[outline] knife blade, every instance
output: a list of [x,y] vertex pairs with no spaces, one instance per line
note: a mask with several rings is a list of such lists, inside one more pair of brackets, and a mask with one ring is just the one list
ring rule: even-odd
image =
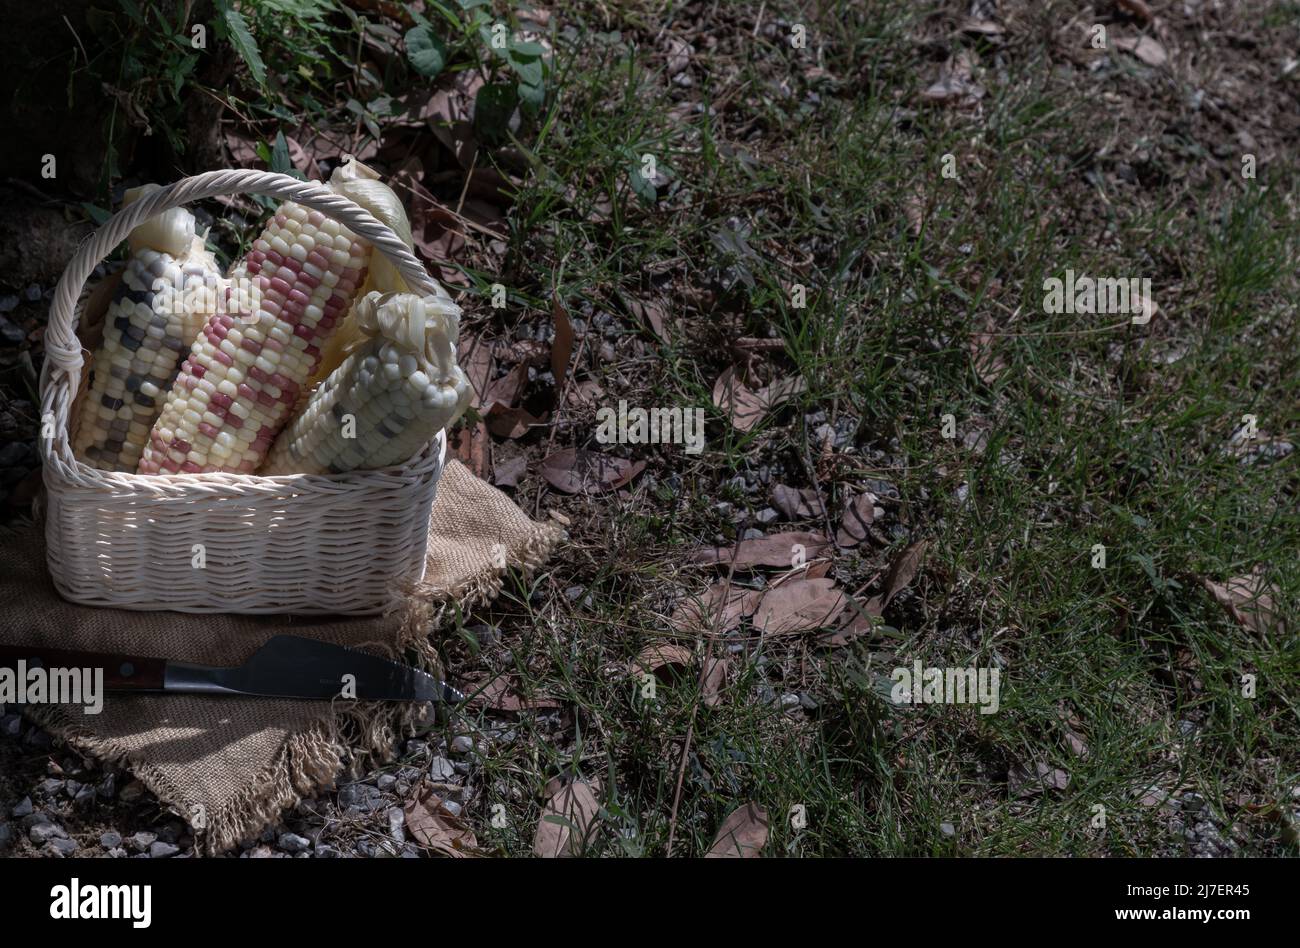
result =
[[445,702],[453,705],[464,701],[464,694],[424,671],[360,651],[301,636],[282,634],[270,639],[242,665],[230,667],[207,666],[158,658],[22,646],[0,645],[0,667],[16,668],[20,660],[29,668],[103,668],[105,690],[123,692],[154,692],[325,700],[342,697],[360,700]]

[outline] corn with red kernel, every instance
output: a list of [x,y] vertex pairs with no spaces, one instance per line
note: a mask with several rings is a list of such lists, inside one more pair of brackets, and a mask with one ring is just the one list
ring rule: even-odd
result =
[[363,280],[371,248],[342,225],[313,210],[289,202],[283,204],[240,267],[231,275],[232,285],[226,312],[211,317],[194,343],[151,435],[139,468],[139,473],[255,472],[292,411],[301,390],[320,357],[320,346],[346,313],[353,295]]

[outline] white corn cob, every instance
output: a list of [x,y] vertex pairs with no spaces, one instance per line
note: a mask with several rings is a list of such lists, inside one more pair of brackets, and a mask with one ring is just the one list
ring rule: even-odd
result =
[[[224,294],[225,282],[216,259],[204,249],[204,240],[195,233],[195,217],[182,207],[156,216],[133,230],[128,238],[132,252],[105,317],[102,342],[94,357],[94,376],[83,401],[72,450],[87,465],[101,470],[134,472],[185,352]],[[125,205],[158,188],[157,184],[127,191]]]
[[472,391],[466,376],[456,363],[455,350],[460,311],[439,286],[439,295],[422,298],[413,294],[367,294],[353,307],[359,330],[364,334],[356,347],[318,387],[303,410],[278,438],[261,473],[272,475],[299,473],[319,474],[388,467],[408,460],[464,411]]
[[371,253],[370,245],[321,213],[286,201],[232,275],[226,310],[210,318],[194,343],[145,448],[138,472],[147,474],[218,471],[251,473],[257,470],[292,411],[302,387],[316,367],[324,340],[338,327],[364,277]]

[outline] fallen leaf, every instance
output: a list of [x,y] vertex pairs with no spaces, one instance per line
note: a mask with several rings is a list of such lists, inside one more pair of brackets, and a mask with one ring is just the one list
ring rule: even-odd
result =
[[824,534],[794,531],[741,541],[734,546],[709,547],[697,551],[690,557],[693,563],[708,565],[714,564],[729,565],[734,557],[737,568],[747,568],[755,566],[767,566],[789,568],[795,566],[798,559],[809,560],[827,551],[832,545]]
[[555,452],[542,460],[541,473],[545,480],[555,488],[565,493],[596,493],[621,488],[638,475],[647,466],[645,461],[634,462],[592,451],[568,448]]
[[478,843],[472,830],[442,805],[442,800],[431,787],[424,785],[415,798],[410,800],[404,808],[407,830],[418,844],[453,857],[465,857],[477,854]]
[[500,377],[488,383],[482,397],[482,405],[490,410],[498,404],[503,408],[510,408],[515,406],[528,381],[528,365],[520,363]]
[[818,518],[823,515],[823,508],[816,489],[796,489],[778,483],[772,489],[770,496],[771,503],[788,520]]
[[985,89],[973,80],[973,56],[968,50],[964,50],[946,61],[940,69],[938,79],[921,93],[922,100],[933,104],[966,106],[973,105],[985,95]]
[[516,439],[521,437],[534,427],[545,424],[545,418],[539,418],[520,407],[504,408],[498,403],[490,409],[487,420],[488,427],[492,434],[509,439]]
[[1020,764],[1015,765],[1008,770],[1008,785],[1013,795],[1022,798],[1035,796],[1047,790],[1064,790],[1069,786],[1070,776],[1066,771],[1053,767],[1043,762],[1037,762],[1033,768]]
[[[971,355],[973,366],[978,377],[987,385],[994,385],[1007,369],[1009,365],[996,347],[998,337],[990,332],[974,332],[969,336],[968,349]],[[991,327],[992,321],[991,317],[986,317],[985,328]]]
[[1065,738],[1067,745],[1073,754],[1078,757],[1083,758],[1087,757],[1089,752],[1087,744],[1075,733],[1067,730],[1065,734]]
[[737,378],[735,367],[730,367],[721,374],[713,388],[713,404],[727,415],[734,427],[742,431],[752,430],[766,415],[790,398],[802,392],[807,387],[802,377],[780,379],[756,391],[752,390]]
[[517,487],[519,479],[525,474],[527,467],[527,459],[522,454],[518,456],[500,461],[494,464],[493,475],[493,483],[499,487]]
[[555,335],[551,353],[551,365],[556,392],[562,391],[573,349],[575,333],[566,308],[557,293],[552,294],[552,316],[555,328]]
[[[712,632],[714,621],[718,622],[717,632],[724,634],[738,627],[742,618],[752,615],[763,595],[763,590],[754,590],[723,583],[713,583],[702,595],[688,598],[677,607],[669,621],[673,628],[682,632]],[[720,608],[722,612],[721,617],[717,616]]]
[[481,421],[476,423],[463,425],[453,433],[453,447],[456,457],[469,468],[474,475],[485,481],[488,476],[489,466],[488,453],[490,438],[485,423]]
[[1283,629],[1282,617],[1275,604],[1276,587],[1265,581],[1261,567],[1257,567],[1250,575],[1233,577],[1222,583],[1203,578],[1199,579],[1201,584],[1236,623],[1262,636]]
[[1005,28],[1000,24],[994,21],[985,19],[967,18],[960,28],[961,32],[986,36],[999,36],[1005,33]]
[[872,631],[876,624],[873,620],[881,617],[882,605],[879,597],[874,597],[864,603],[855,600],[851,597],[846,597],[848,619],[839,629],[825,634],[818,638],[817,644],[824,647],[840,647],[847,644],[858,636]]
[[645,301],[634,299],[624,296],[623,301],[630,315],[643,324],[648,326],[656,337],[666,345],[669,341],[669,337],[665,328],[665,312],[662,304],[654,301]]
[[875,495],[867,492],[858,496],[847,505],[836,539],[839,546],[846,548],[855,547],[866,541],[869,535],[868,527],[874,520]]
[[798,579],[767,589],[754,614],[754,626],[767,634],[780,634],[813,630],[832,625],[847,606],[845,594],[835,586],[835,580],[828,578]]
[[769,833],[769,819],[765,808],[749,801],[729,814],[720,828],[705,858],[758,858],[767,842]]
[[575,408],[588,408],[597,406],[604,395],[604,390],[599,383],[592,379],[586,379],[569,387],[565,400],[567,406]]
[[588,843],[600,809],[596,795],[599,785],[582,780],[576,780],[564,785],[547,800],[535,834],[533,849],[535,855],[542,858],[558,858],[582,855]]
[[693,662],[693,652],[685,646],[669,643],[654,643],[643,648],[631,666],[632,673],[638,675],[658,672],[662,669],[684,669]]
[[1138,38],[1124,37],[1116,38],[1114,42],[1117,48],[1130,53],[1147,65],[1154,67],[1164,66],[1168,59],[1168,55],[1163,45],[1156,40],[1148,36],[1143,36]]
[[470,695],[467,706],[509,712],[556,709],[562,706],[560,702],[546,695],[535,695],[530,698],[521,697],[510,674],[503,674],[483,684],[471,681],[466,683],[466,693]]
[[471,384],[475,393],[474,408],[484,411],[489,403],[484,401],[493,369],[493,357],[492,346],[484,338],[466,335],[459,340],[457,348],[458,362]]
[[702,699],[705,707],[715,707],[722,701],[721,691],[725,688],[729,671],[729,661],[725,655],[721,657],[710,657],[705,659],[704,666],[704,675],[702,687]]
[[1117,5],[1131,13],[1139,19],[1145,22],[1150,22],[1153,18],[1153,12],[1144,0],[1117,0]]
[[928,544],[927,540],[920,540],[905,547],[893,562],[883,582],[880,600],[882,609],[901,591],[908,586],[916,575]]

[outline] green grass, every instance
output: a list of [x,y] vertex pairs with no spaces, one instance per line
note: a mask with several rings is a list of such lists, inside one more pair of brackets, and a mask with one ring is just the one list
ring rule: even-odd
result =
[[[695,459],[670,446],[649,452],[651,471],[626,498],[542,499],[570,516],[572,541],[536,583],[507,592],[489,618],[503,628],[503,645],[479,651],[452,635],[443,645],[454,671],[515,669],[530,686],[571,703],[559,734],[522,714],[515,740],[484,759],[481,839],[514,854],[529,850],[543,783],[559,772],[601,777],[606,803],[592,852],[663,855],[686,732],[695,723],[676,817],[674,853],[704,853],[726,813],[752,798],[772,814],[771,854],[1174,854],[1185,845],[1158,809],[1138,803],[1147,788],[1198,792],[1224,828],[1244,819],[1244,852],[1287,851],[1268,815],[1299,782],[1297,692],[1300,647],[1293,630],[1263,638],[1230,623],[1195,582],[1267,566],[1285,604],[1300,600],[1295,459],[1246,466],[1223,450],[1246,412],[1274,435],[1297,433],[1296,219],[1284,195],[1295,168],[1272,166],[1270,188],[1225,177],[1196,193],[1086,180],[1105,130],[1087,82],[1055,76],[1040,37],[1020,37],[1003,81],[988,72],[981,116],[924,106],[896,120],[937,66],[909,41],[923,11],[880,2],[830,15],[846,32],[823,36],[831,81],[810,105],[800,63],[776,40],[723,38],[693,99],[724,108],[677,119],[659,58],[593,42],[561,50],[559,105],[528,156],[534,170],[511,215],[511,291],[542,304],[555,284],[571,304],[619,313],[617,294],[667,293],[680,323],[663,346],[625,321],[615,364],[585,363],[613,401],[711,406],[707,450]],[[746,626],[726,701],[703,708],[693,668],[645,703],[625,669],[645,644],[676,637],[664,621],[674,602],[718,576],[683,565],[685,552],[737,529],[714,508],[734,474],[775,463],[782,483],[809,487],[804,413],[849,416],[861,452],[843,455],[824,489],[835,505],[867,476],[897,485],[899,534],[932,541],[923,573],[885,612],[891,630],[830,652],[807,636],[760,641]],[[772,371],[806,378],[808,392],[746,436],[727,426],[708,398],[734,337],[774,335],[786,344]],[[1116,317],[1044,314],[1042,280],[1065,272],[1150,276],[1161,312],[1151,326],[1095,331]],[[989,716],[961,707],[895,708],[888,700],[888,669],[919,657],[928,665],[1002,666],[1002,710]],[[1069,788],[1018,800],[1007,786],[1008,767],[1041,762],[1069,771]],[[902,547],[902,540],[839,555],[833,575],[855,590]],[[673,182],[649,208],[627,186],[633,156],[650,151]],[[974,371],[967,338],[987,327],[1007,368],[989,384]],[[567,412],[559,419],[559,443],[590,444],[595,418]],[[811,694],[817,709],[791,715],[761,699],[765,689]],[[728,261],[715,237],[743,221],[751,254]],[[509,803],[508,829],[485,829],[491,803]],[[1072,715],[1088,756],[1071,754],[1063,719]],[[575,583],[590,590],[591,606],[571,604],[562,591]],[[807,309],[790,306],[791,283],[809,286]],[[959,181],[939,175],[945,153],[957,155]],[[987,432],[983,453],[962,447],[970,430]],[[942,414],[957,417],[958,439],[940,437]],[[917,234],[907,212],[914,193],[925,211]],[[1241,697],[1243,673],[1258,675],[1258,696]],[[1090,567],[1093,544],[1107,546],[1107,568]],[[610,204],[607,220],[587,220],[598,197]],[[794,831],[787,814],[804,806],[808,826]],[[622,361],[638,335],[651,354]],[[1106,829],[1091,827],[1097,804],[1106,808]],[[747,276],[732,283],[726,264],[742,264]]]

